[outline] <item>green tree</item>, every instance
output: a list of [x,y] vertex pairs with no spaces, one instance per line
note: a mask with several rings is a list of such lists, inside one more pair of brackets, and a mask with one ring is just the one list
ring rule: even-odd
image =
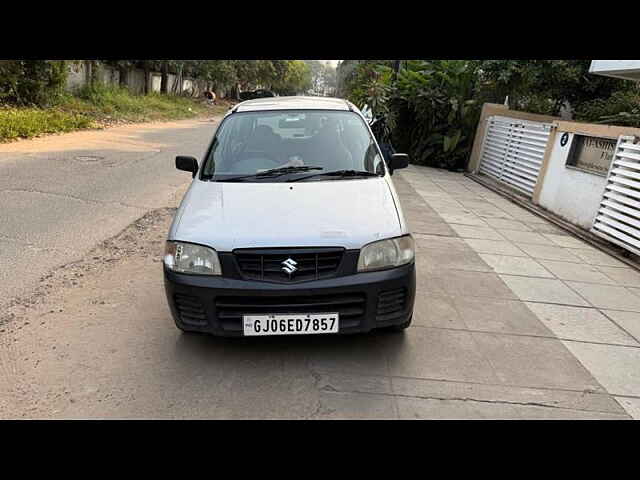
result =
[[599,98],[608,98],[616,91],[629,89],[631,82],[589,74],[590,60],[485,60],[477,62],[480,79],[484,91],[494,101],[501,103],[509,96],[509,105],[513,108],[539,113],[557,115],[566,103],[576,108],[583,103]]
[[398,117],[398,127],[394,133],[399,147],[408,150],[416,163],[454,169],[463,167],[471,150],[481,105],[477,100],[478,86],[478,64],[472,61],[460,60],[431,60],[429,61],[408,61],[405,68],[399,72],[394,94],[394,108]]
[[62,93],[66,83],[67,71],[67,65],[65,61],[40,60],[0,60],[0,101],[13,104],[45,106],[53,104]]
[[396,147],[409,153],[414,163],[449,168],[460,168],[466,160],[470,151],[479,114],[480,105],[476,98],[478,89],[477,62],[454,60],[427,60],[407,61],[395,79],[392,60],[380,61],[360,61],[352,67],[346,75],[341,75],[341,89],[351,101],[360,107],[368,104],[375,118],[384,119],[387,129],[380,132],[383,137],[391,136]]
[[337,75],[336,68],[331,65],[327,62],[324,66],[322,74],[322,80],[326,91],[329,96],[335,96],[336,92],[337,84]]
[[203,79],[209,83],[209,87],[216,91],[219,89],[229,89],[238,82],[237,73],[233,61],[229,60],[207,60],[199,62],[197,77]]
[[309,69],[311,78],[311,82],[310,89],[311,93],[318,95],[320,93],[323,81],[324,69],[324,65],[318,60],[306,60],[305,62]]
[[306,62],[298,60],[287,60],[284,65],[285,69],[279,79],[272,84],[272,89],[280,95],[294,95],[305,92],[311,88],[312,80],[311,70]]
[[455,169],[464,167],[471,149],[481,105],[485,102],[503,103],[508,95],[510,107],[536,113],[557,115],[563,107],[569,105],[575,110],[578,119],[627,125],[640,125],[640,89],[634,83],[588,74],[590,60],[418,60],[404,61],[396,79],[392,73],[394,61],[344,60],[337,69],[337,84],[339,93],[361,107],[366,104],[372,108],[374,116],[386,118],[392,131],[392,137],[396,147],[410,154],[414,163]]

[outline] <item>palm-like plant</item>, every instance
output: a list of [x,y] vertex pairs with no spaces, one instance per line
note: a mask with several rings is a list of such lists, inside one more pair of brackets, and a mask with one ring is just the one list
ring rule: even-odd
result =
[[476,63],[460,60],[440,60],[438,61],[408,61],[405,70],[400,71],[396,86],[396,96],[399,101],[399,108],[404,108],[405,112],[402,128],[408,128],[409,149],[413,160],[417,163],[452,168],[461,167],[468,156],[473,139],[474,130],[479,114],[479,106],[474,98],[477,86]]

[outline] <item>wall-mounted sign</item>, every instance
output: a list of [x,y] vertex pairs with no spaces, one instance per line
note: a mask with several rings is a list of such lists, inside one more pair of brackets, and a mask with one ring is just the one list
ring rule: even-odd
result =
[[563,148],[566,144],[567,144],[569,135],[566,131],[561,137],[560,143]]
[[617,143],[615,139],[588,136],[575,134],[573,140],[566,164],[567,165],[597,174],[606,176],[613,158],[613,154]]

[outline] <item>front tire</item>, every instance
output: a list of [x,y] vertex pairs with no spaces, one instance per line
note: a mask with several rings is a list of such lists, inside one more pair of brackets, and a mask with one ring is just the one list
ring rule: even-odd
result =
[[174,319],[174,323],[177,329],[180,330],[181,334],[186,335],[193,335],[200,334],[201,332],[194,330],[187,329],[182,326]]
[[411,315],[409,319],[404,323],[398,325],[394,325],[390,327],[389,326],[389,331],[394,332],[402,332],[406,330],[411,324],[413,315]]

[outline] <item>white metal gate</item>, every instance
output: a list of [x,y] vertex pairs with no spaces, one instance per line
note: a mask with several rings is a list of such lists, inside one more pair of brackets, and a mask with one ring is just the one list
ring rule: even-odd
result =
[[531,197],[536,184],[552,126],[550,123],[534,122],[499,116],[488,117],[479,168],[479,172],[490,176],[513,187]]
[[617,143],[607,177],[607,181],[598,213],[595,218],[591,231],[597,235],[634,253],[640,255],[640,144],[634,143],[636,139],[632,136],[620,136]]

